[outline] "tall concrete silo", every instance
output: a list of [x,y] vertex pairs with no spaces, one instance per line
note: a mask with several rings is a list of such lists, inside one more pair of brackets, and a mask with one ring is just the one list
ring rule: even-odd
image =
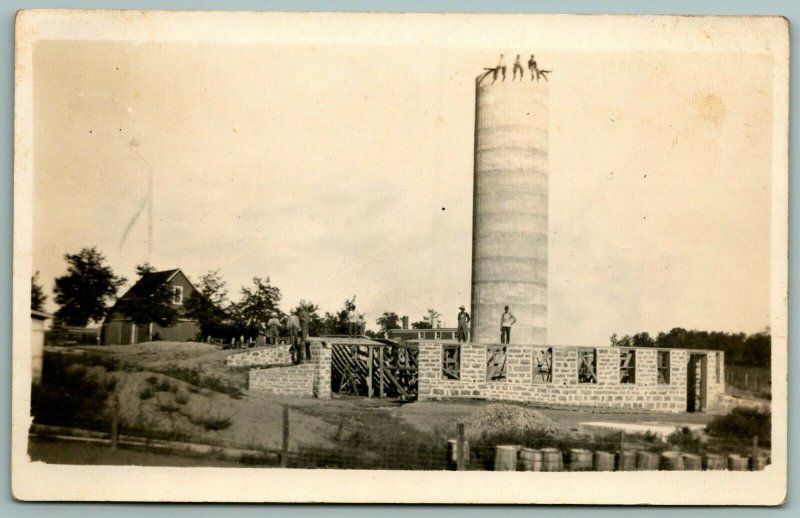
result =
[[471,342],[500,343],[500,321],[504,306],[509,305],[517,320],[511,331],[511,344],[546,344],[548,247],[548,129],[549,87],[546,81],[531,81],[528,77],[521,81],[491,81],[491,77],[479,78],[476,82],[476,105],[474,146],[474,176],[471,323]]

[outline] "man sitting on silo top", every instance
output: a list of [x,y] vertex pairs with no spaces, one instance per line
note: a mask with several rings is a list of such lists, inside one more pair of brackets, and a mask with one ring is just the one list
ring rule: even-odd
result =
[[510,308],[506,305],[504,309],[504,312],[501,316],[501,344],[510,344],[510,334],[511,326],[516,323],[516,319],[514,315],[510,312]]

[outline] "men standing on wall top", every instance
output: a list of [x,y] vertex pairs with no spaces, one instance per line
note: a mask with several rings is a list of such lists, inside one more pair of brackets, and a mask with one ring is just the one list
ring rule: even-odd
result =
[[509,311],[510,307],[505,305],[504,312],[501,316],[501,344],[510,344],[510,333],[511,327],[516,323],[516,319],[514,315]]
[[294,312],[287,317],[287,327],[289,334],[291,345],[292,360],[294,364],[299,364],[301,360],[302,356],[301,346],[298,340],[298,334],[300,327],[300,322],[298,317]]
[[463,305],[459,307],[460,311],[457,318],[458,320],[458,329],[457,336],[459,342],[466,342],[467,340],[469,323],[471,319],[470,315],[465,311],[465,307]]

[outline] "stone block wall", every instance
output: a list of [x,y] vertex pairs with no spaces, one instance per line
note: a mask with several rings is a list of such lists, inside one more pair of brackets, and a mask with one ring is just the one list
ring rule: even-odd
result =
[[250,369],[249,374],[249,389],[253,391],[265,392],[278,395],[302,397],[312,397],[314,393],[315,365],[311,363],[297,365],[259,369]]
[[[620,383],[620,371],[621,353],[630,349],[607,347],[586,348],[571,346],[552,346],[552,378],[550,382],[533,381],[534,358],[536,350],[548,348],[511,344],[506,347],[506,379],[501,381],[486,381],[487,344],[469,343],[461,345],[460,379],[452,380],[442,374],[441,363],[443,343],[433,341],[419,341],[419,399],[468,398],[498,400],[510,400],[545,404],[646,409],[667,412],[686,412],[687,393],[686,389],[689,352],[677,349],[669,350],[670,358],[669,383],[658,383],[657,348],[635,348],[635,383]],[[594,349],[596,356],[595,367],[596,381],[592,383],[580,383],[578,377],[580,349]],[[708,350],[708,393],[711,403],[724,389],[724,371],[720,372],[720,382],[716,381],[716,354]]]
[[322,399],[331,399],[331,387],[332,351],[329,345],[322,341],[312,341],[310,346],[311,348],[311,362],[314,366],[314,376],[313,391],[314,397]]
[[721,408],[725,393],[725,375],[724,352],[720,351],[708,352],[708,375],[707,392],[708,410],[717,410]]
[[226,365],[229,367],[260,367],[274,365],[288,365],[292,363],[291,358],[290,345],[271,345],[269,346],[251,349],[244,352],[233,353],[226,358]]

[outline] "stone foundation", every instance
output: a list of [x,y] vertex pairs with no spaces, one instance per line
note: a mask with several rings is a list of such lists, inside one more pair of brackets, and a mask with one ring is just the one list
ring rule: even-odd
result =
[[311,358],[299,365],[291,365],[291,351],[289,345],[270,346],[232,354],[225,360],[228,367],[255,367],[249,371],[249,390],[284,395],[303,397],[314,397],[326,399],[331,398],[331,350],[324,341],[316,339],[310,339]]
[[[419,341],[419,400],[462,398],[497,400],[510,400],[548,405],[630,408],[666,412],[685,412],[687,405],[687,367],[690,351],[649,348],[582,347],[566,346],[540,347],[512,344],[506,347],[506,380],[492,381],[486,380],[488,347],[498,346],[472,343],[461,344],[460,379],[450,379],[442,373],[442,349],[444,345],[451,347],[456,344],[428,341]],[[704,400],[709,402],[708,409],[712,411],[720,395],[724,393],[724,354],[711,351],[703,351],[707,356],[707,385]],[[534,358],[537,351],[550,348],[552,360],[552,376],[549,382],[534,378]],[[579,383],[579,354],[580,350],[595,351],[595,382]],[[620,383],[620,361],[622,351],[635,350],[635,381],[631,383]],[[670,352],[669,383],[661,383],[658,378],[657,355],[658,350]],[[717,361],[721,363],[717,378]]]
[[315,365],[309,363],[305,364],[282,367],[276,367],[261,369],[253,369],[249,371],[249,389],[253,391],[265,392],[280,395],[303,397],[312,397],[314,392]]
[[288,365],[292,363],[291,358],[290,345],[272,345],[263,347],[251,349],[244,352],[233,353],[225,359],[227,367],[258,367],[274,365]]

